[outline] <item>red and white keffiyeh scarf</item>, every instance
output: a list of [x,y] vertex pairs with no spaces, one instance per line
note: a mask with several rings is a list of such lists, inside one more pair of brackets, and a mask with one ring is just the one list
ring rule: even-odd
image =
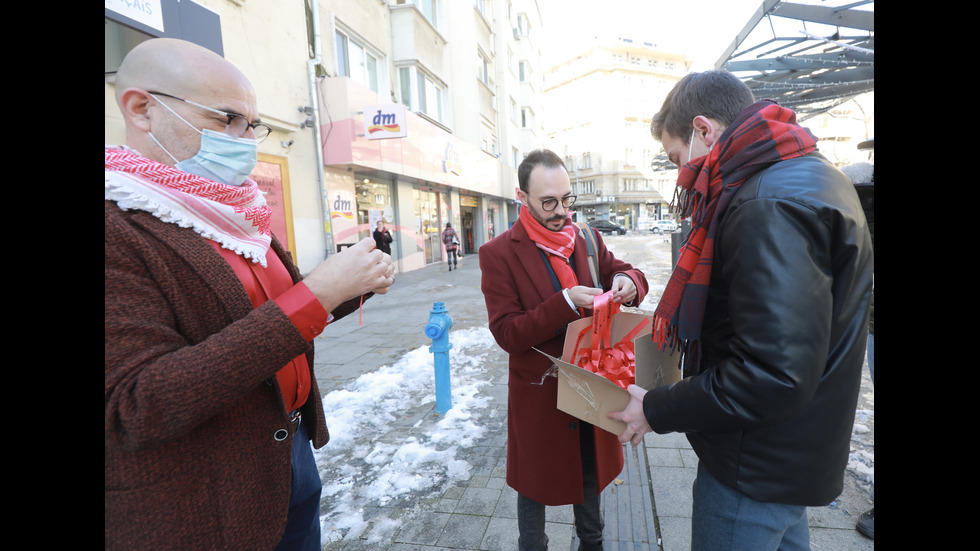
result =
[[131,149],[105,146],[105,199],[115,201],[122,210],[145,210],[165,222],[188,228],[234,252],[266,267],[266,255],[271,243],[271,211],[256,183],[249,178],[240,186],[232,186],[212,181],[148,159]]
[[683,217],[691,217],[692,228],[681,250],[679,259],[656,310],[652,335],[662,349],[681,347],[685,363],[697,362],[697,344],[700,338],[711,274],[716,236],[720,220],[733,196],[743,183],[757,173],[777,162],[805,155],[816,150],[816,140],[810,132],[796,123],[795,113],[768,99],[748,106],[725,131],[708,154],[686,164],[679,172],[674,205]]

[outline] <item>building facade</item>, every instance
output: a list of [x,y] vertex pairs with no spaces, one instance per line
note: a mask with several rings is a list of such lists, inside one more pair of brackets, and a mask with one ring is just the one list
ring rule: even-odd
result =
[[369,235],[377,222],[382,220],[393,235],[392,255],[401,272],[444,260],[445,254],[439,235],[448,222],[460,235],[464,252],[473,252],[516,219],[515,196],[516,168],[526,151],[541,146],[542,120],[521,113],[541,113],[533,95],[541,90],[522,80],[523,68],[541,76],[539,54],[532,46],[529,31],[541,23],[536,0],[323,0],[319,2],[264,3],[235,0],[150,0],[134,5],[120,0],[106,2],[106,143],[124,143],[125,128],[114,102],[114,70],[131,47],[150,37],[166,36],[190,40],[212,49],[240,68],[255,86],[261,118],[274,132],[260,147],[260,163],[253,174],[278,214],[274,233],[285,243],[304,272],[329,255]]
[[647,230],[652,221],[670,217],[667,207],[673,196],[677,172],[656,159],[661,156],[662,147],[650,134],[651,117],[658,111],[666,95],[678,80],[689,72],[691,62],[684,56],[658,50],[652,43],[617,37],[598,37],[583,42],[579,49],[571,52],[547,71],[544,100],[550,108],[547,124],[550,148],[564,157],[578,201],[574,209],[580,221],[609,220],[633,230]]

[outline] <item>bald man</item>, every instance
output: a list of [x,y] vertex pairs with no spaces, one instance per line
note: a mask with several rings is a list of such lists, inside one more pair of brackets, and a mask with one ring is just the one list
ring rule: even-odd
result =
[[218,55],[188,42],[158,38],[140,44],[127,55],[116,76],[116,98],[126,125],[126,146],[105,148],[105,540],[107,549],[320,549],[319,520],[320,480],[309,443],[321,448],[329,438],[313,369],[312,340],[329,323],[353,311],[370,293],[385,293],[394,280],[390,256],[375,249],[370,237],[323,262],[303,278],[269,228],[270,210],[249,174],[256,163],[257,144],[271,132],[259,119],[254,89],[242,73]]

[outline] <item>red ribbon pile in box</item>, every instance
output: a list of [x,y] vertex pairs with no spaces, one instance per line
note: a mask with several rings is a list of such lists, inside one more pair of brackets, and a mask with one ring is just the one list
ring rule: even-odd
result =
[[[594,297],[593,322],[590,328],[586,328],[577,336],[574,363],[578,366],[598,374],[625,389],[635,382],[635,357],[632,339],[650,322],[650,318],[646,318],[618,343],[612,343],[611,333],[612,317],[620,311],[620,304],[613,301],[613,291]],[[589,347],[582,347],[581,343],[588,330],[592,330],[592,338]]]

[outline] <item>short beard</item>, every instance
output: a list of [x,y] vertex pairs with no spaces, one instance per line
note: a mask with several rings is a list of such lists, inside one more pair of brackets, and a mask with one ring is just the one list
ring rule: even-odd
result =
[[564,225],[560,228],[556,230],[552,229],[548,226],[548,222],[553,221],[565,220],[568,215],[561,216],[557,215],[553,215],[547,218],[542,217],[536,210],[528,204],[527,207],[532,216],[536,220],[546,229],[553,232],[560,232]]

